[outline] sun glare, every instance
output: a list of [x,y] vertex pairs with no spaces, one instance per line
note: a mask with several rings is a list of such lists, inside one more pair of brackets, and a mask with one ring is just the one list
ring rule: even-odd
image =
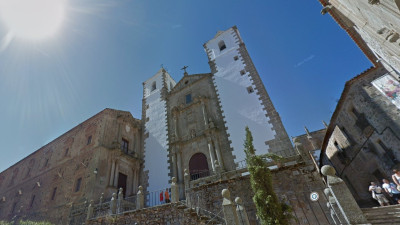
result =
[[39,39],[52,36],[58,30],[62,23],[65,12],[65,4],[66,0],[0,0],[0,17],[2,21],[13,35],[20,38]]

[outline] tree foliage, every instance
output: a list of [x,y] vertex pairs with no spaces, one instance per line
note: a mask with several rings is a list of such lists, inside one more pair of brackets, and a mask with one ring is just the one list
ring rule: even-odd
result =
[[22,220],[17,221],[19,222],[14,221],[8,222],[4,221],[0,221],[0,225],[53,225],[52,223],[44,221],[36,222],[38,221]]
[[253,137],[248,127],[246,127],[246,139],[244,145],[248,170],[250,174],[250,180],[252,189],[254,193],[253,200],[257,209],[257,215],[262,225],[285,225],[289,224],[291,210],[289,206],[279,200],[273,189],[272,182],[272,175],[270,170],[267,166],[267,159],[271,159],[275,161],[278,161],[282,159],[280,156],[269,154],[258,156],[255,154],[255,150],[253,144]]

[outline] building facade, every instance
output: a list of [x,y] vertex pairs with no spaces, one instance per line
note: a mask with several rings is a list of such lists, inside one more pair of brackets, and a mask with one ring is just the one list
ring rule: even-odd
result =
[[345,181],[360,206],[371,206],[376,204],[367,188],[372,180],[381,185],[383,178],[391,179],[392,169],[399,169],[400,152],[398,147],[400,143],[400,125],[399,121],[400,109],[400,72],[400,1],[394,0],[376,0],[362,1],[340,0],[319,0],[323,6],[322,14],[329,13],[333,18],[350,36],[374,66],[346,83],[344,90],[331,119],[322,147],[320,165],[331,165],[337,170],[337,175]]
[[20,161],[0,174],[0,220],[11,220],[17,216],[28,219],[45,219],[56,224],[68,224],[70,210],[73,204],[81,203],[99,197],[103,192],[105,200],[111,198],[111,194],[120,187],[124,188],[126,197],[136,193],[142,172],[143,156],[141,145],[142,136],[140,120],[134,119],[129,112],[105,109]]

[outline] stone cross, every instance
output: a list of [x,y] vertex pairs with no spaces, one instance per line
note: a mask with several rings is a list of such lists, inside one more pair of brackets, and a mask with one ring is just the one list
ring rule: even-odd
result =
[[172,177],[171,190],[171,202],[173,203],[177,203],[179,200],[179,188],[177,184],[176,183],[177,180],[176,177]]
[[243,202],[241,198],[240,197],[236,197],[235,199],[236,205],[237,203],[236,211],[238,215],[239,219],[239,224],[242,225],[250,225],[250,224],[247,213],[243,205]]
[[139,188],[139,190],[137,194],[136,207],[136,209],[140,209],[144,208],[144,200],[143,187],[141,186],[139,186],[138,190]]
[[189,67],[187,66],[183,66],[185,67],[181,68],[181,70],[184,70],[184,74],[185,76],[188,75],[187,71],[185,70]]
[[342,222],[345,224],[369,224],[367,220],[354,198],[347,186],[343,180],[336,176],[336,171],[332,166],[326,165],[321,168],[321,174],[327,177],[327,184],[331,194],[337,204],[340,211],[343,216],[345,221]]
[[222,192],[223,201],[222,203],[222,207],[225,219],[227,225],[240,225],[237,213],[235,209],[235,207],[230,198],[230,193],[228,189],[223,189]]

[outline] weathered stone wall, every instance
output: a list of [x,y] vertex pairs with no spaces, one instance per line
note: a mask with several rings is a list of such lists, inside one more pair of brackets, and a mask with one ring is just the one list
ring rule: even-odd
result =
[[348,82],[330,124],[326,144],[323,155],[325,162],[334,166],[338,174],[347,184],[358,202],[362,206],[371,206],[377,203],[372,198],[368,188],[371,181],[381,183],[383,178],[390,178],[392,173],[391,169],[398,168],[400,159],[400,152],[398,151],[400,143],[400,122],[399,118],[400,110],[393,104],[371,84],[372,81],[388,72],[383,68],[376,68],[368,71]]
[[[79,125],[25,158],[0,174],[1,179],[0,184],[0,219],[10,220],[11,218],[16,217],[40,220],[46,219],[57,224],[67,224],[71,206],[76,203],[99,198],[101,193],[105,193],[105,198],[111,197],[111,193],[116,191],[118,178],[118,171],[126,173],[127,177],[127,194],[132,194],[137,191],[133,189],[139,185],[137,179],[138,174],[134,175],[134,170],[140,166],[140,159],[135,158],[134,150],[136,151],[134,143],[140,140],[140,123],[127,112],[106,109],[98,114]],[[120,149],[122,138],[128,140],[131,145],[126,154]],[[112,174],[112,162],[115,162],[114,170]],[[113,183],[109,183],[113,177]]]
[[[320,0],[324,4],[330,4],[334,7],[330,11],[332,16],[338,20],[349,21],[341,24],[345,30],[352,29],[358,33],[359,37],[352,37],[359,46],[366,44],[374,56],[377,59],[384,65],[389,72],[394,72],[393,69],[397,70],[397,76],[399,75],[400,69],[400,3],[396,0],[355,1],[349,0]],[[371,60],[373,60],[369,53],[364,51]]]
[[166,224],[187,224],[206,225],[209,221],[206,219],[202,219],[194,213],[187,211],[187,209],[180,204],[174,203],[169,203],[171,204],[166,204],[149,208],[127,212],[121,215],[115,216],[110,216],[94,219],[87,222],[88,225],[96,225],[111,224],[109,225],[136,224],[134,223],[141,224],[155,225]]
[[[274,189],[280,199],[284,201],[292,207],[294,217],[298,219],[298,223],[293,220],[293,224],[330,224],[331,222],[326,204],[326,200],[323,193],[325,186],[318,174],[315,170],[313,166],[306,166],[302,164],[296,166],[284,167],[273,171],[273,181]],[[189,189],[187,196],[192,207],[199,207],[210,211],[221,216],[222,202],[221,191],[226,188],[230,190],[231,194],[232,200],[237,197],[241,197],[248,214],[251,224],[258,224],[256,220],[256,210],[252,198],[253,194],[250,183],[249,175],[212,183]],[[311,201],[309,196],[312,191],[318,192],[320,199],[315,202]]]

